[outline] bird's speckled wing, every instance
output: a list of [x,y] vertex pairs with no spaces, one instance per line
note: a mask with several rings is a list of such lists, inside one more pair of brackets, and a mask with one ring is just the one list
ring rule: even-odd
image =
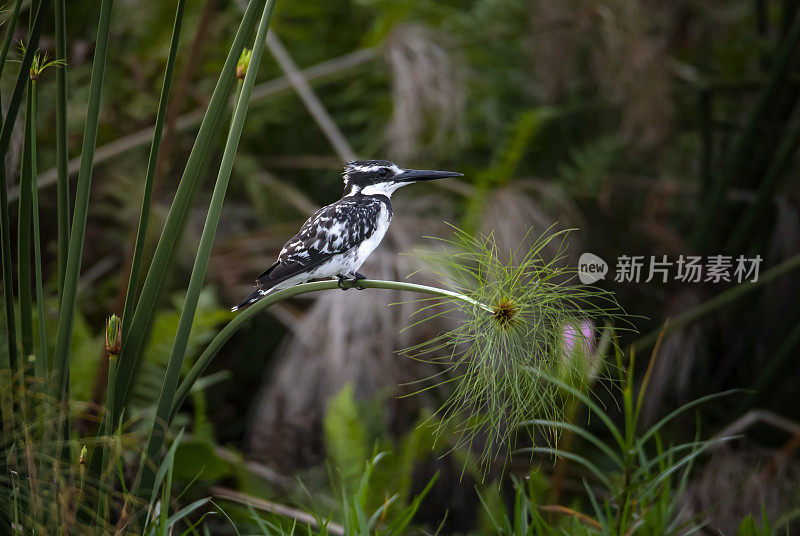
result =
[[375,232],[382,203],[379,199],[365,196],[353,196],[344,198],[319,210],[307,220],[296,235],[285,244],[275,263],[256,279],[256,285],[262,288],[269,288],[293,276],[315,268],[338,254],[344,253],[366,240]]

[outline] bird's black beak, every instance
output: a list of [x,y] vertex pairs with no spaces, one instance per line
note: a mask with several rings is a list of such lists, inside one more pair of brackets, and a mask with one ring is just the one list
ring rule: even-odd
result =
[[395,176],[392,181],[409,183],[422,181],[439,179],[464,176],[462,173],[446,171],[426,170],[406,170],[400,174]]

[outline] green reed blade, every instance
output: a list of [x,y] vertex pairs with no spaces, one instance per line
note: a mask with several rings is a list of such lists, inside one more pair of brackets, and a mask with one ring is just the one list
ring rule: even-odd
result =
[[[14,127],[21,103],[24,90],[29,79],[29,72],[38,44],[44,17],[44,12],[49,5],[49,0],[43,0],[39,5],[30,30],[29,40],[25,49],[6,116],[0,133],[0,169],[0,202],[4,204],[0,209],[0,215],[2,230],[2,243],[3,273],[5,296],[6,319],[8,330],[9,352],[9,366],[17,367],[17,356],[13,304],[13,287],[11,269],[10,220],[7,203],[8,199],[4,165]],[[0,68],[6,63],[2,62]],[[10,27],[9,32],[13,31]]]
[[[7,113],[0,131],[0,156],[4,162],[7,154],[13,130],[29,76],[31,65],[38,46],[43,21],[45,17],[44,12],[49,6],[50,0],[42,0],[37,11],[30,31],[29,40],[25,46],[25,50],[12,94]],[[4,182],[2,188],[6,188]]]
[[733,286],[704,302],[697,305],[691,309],[671,319],[668,326],[658,328],[642,336],[632,344],[629,351],[642,351],[654,345],[663,332],[664,338],[683,327],[727,306],[743,296],[795,270],[800,268],[800,253],[783,261],[779,264],[760,274],[757,281]]
[[153,316],[156,301],[182,227],[190,208],[192,195],[197,185],[205,155],[215,134],[219,120],[226,108],[228,95],[233,84],[236,65],[247,38],[253,30],[258,12],[258,5],[263,5],[263,0],[259,0],[250,3],[242,19],[208,106],[164,226],[130,323],[127,335],[123,340],[117,371],[117,383],[115,387],[114,417],[116,424],[123,409],[128,390],[138,365],[145,342],[148,325]]
[[699,212],[698,221],[690,238],[690,242],[697,248],[701,247],[706,248],[719,239],[719,225],[720,211],[726,190],[730,187],[740,185],[739,181],[744,171],[748,169],[747,160],[752,154],[748,149],[756,143],[762,132],[759,128],[759,124],[768,114],[768,110],[780,100],[776,97],[786,86],[790,74],[800,63],[800,17],[796,17],[786,35],[779,41],[770,70],[768,81],[759,92],[755,104],[749,112],[745,124],[736,138],[729,152],[730,156],[724,164],[722,171],[714,179],[703,199],[703,210]]
[[[66,80],[66,65],[61,65],[56,72],[56,151],[57,185],[57,216],[58,238],[58,296],[62,295],[69,244],[69,232],[70,224],[68,154]],[[55,0],[54,6],[55,14],[55,60],[66,62],[66,45],[65,0]]]
[[3,353],[3,360],[0,364],[0,369],[7,369],[16,368],[17,356],[16,330],[13,287],[10,233],[10,221],[7,197],[5,165],[0,165],[0,205],[0,238],[1,246],[4,305],[8,351],[8,358]]
[[0,49],[0,76],[2,75],[6,62],[11,43],[13,39],[21,8],[22,0],[16,0],[13,11],[10,19],[6,21],[5,27],[6,34],[3,42],[2,49]]
[[[151,460],[158,454],[164,441],[169,422],[173,402],[187,346],[206,272],[228,185],[249,105],[250,97],[258,71],[258,67],[262,57],[275,0],[268,0],[263,9],[259,23],[251,58],[235,107],[217,178],[197,252],[171,353],[159,396],[156,413],[149,437],[144,459]],[[152,484],[153,473],[146,468],[150,465],[144,462],[145,469],[140,484],[143,493],[148,493]]]
[[63,396],[68,390],[68,373],[70,350],[77,297],[79,275],[84,242],[92,174],[94,152],[97,138],[100,105],[108,48],[113,0],[103,0],[101,4],[96,47],[92,68],[88,106],[82,146],[81,164],[78,177],[72,228],[69,239],[69,245],[59,318],[54,365],[56,376],[56,385]]
[[[0,165],[0,202],[4,204],[0,209],[0,242],[1,246],[3,287],[8,350],[8,361],[0,362],[0,368],[16,368],[17,355],[13,284],[10,235],[10,219],[8,203],[5,165]],[[0,53],[0,76],[2,76],[11,42],[13,38],[20,11],[22,0],[17,0],[11,17],[6,23],[6,33]],[[0,117],[2,117],[2,108],[0,108]],[[2,162],[6,161],[3,157]]]
[[45,323],[44,301],[41,248],[38,190],[35,186],[38,173],[37,158],[37,130],[36,126],[38,103],[38,84],[36,80],[32,80],[30,86],[30,107],[29,111],[30,121],[30,133],[29,138],[30,146],[31,201],[32,215],[36,297],[37,303],[39,346],[34,365],[35,375],[42,380],[46,392],[49,368],[47,352],[47,343]]
[[142,260],[151,205],[153,186],[165,118],[181,30],[185,0],[179,0],[177,6],[168,58],[160,96],[153,137],[148,158],[139,222],[132,260],[122,317],[122,323],[123,339],[127,334],[131,317],[134,311],[139,280],[140,265]]
[[27,93],[27,106],[28,112],[25,118],[25,122],[20,175],[20,194],[18,202],[17,253],[17,272],[18,294],[20,317],[20,330],[23,358],[27,359],[33,352],[32,294],[31,287],[32,281],[31,268],[31,208],[32,186],[33,178],[31,174],[31,113],[31,91]]

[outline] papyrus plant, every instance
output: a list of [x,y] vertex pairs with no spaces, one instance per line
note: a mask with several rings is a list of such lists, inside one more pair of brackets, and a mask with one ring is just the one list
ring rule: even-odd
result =
[[[581,285],[566,258],[567,231],[553,232],[549,229],[539,237],[526,239],[527,245],[511,252],[500,252],[492,235],[474,236],[456,229],[454,239],[442,240],[440,251],[424,254],[449,287],[471,300],[447,300],[443,307],[422,309],[420,322],[442,314],[455,315],[459,321],[456,328],[405,351],[405,355],[439,366],[440,372],[421,383],[421,390],[445,386],[448,394],[435,419],[439,432],[455,432],[464,446],[476,446],[484,463],[507,454],[516,443],[520,423],[533,419],[558,420],[563,414],[568,396],[561,387],[562,382],[583,392],[592,377],[602,373],[589,351],[576,352],[573,326],[585,326],[581,337],[591,338],[598,321],[621,320],[622,312],[613,295],[597,287]],[[557,427],[529,428],[531,440],[543,439],[553,444],[558,438]]]

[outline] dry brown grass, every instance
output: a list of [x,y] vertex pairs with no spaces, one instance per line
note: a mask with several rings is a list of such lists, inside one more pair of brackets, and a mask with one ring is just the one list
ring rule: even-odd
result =
[[[541,97],[547,102],[557,102],[582,85],[596,84],[603,98],[617,109],[622,133],[635,146],[645,150],[655,148],[670,132],[673,117],[672,82],[669,65],[667,29],[672,16],[671,11],[679,8],[641,0],[567,0],[558,2],[536,0],[531,9],[534,75]],[[588,54],[592,66],[589,78],[578,76]]]
[[671,93],[671,78],[669,70],[665,38],[654,20],[658,13],[650,3],[639,0],[602,0],[595,3],[600,38],[599,46],[593,49],[594,70],[604,96],[621,110],[622,130],[635,145],[646,149],[655,147],[663,140],[670,130],[673,112]]
[[387,136],[390,154],[401,160],[417,156],[429,147],[440,150],[450,144],[464,142],[466,137],[465,115],[466,105],[466,92],[465,87],[466,69],[464,63],[456,52],[446,48],[431,30],[421,25],[400,25],[395,28],[386,40],[384,50],[392,75],[392,93],[394,108],[392,119],[387,128]]

